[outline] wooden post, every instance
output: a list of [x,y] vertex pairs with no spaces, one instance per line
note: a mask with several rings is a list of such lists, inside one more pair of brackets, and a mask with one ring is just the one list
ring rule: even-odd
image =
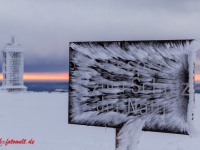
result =
[[116,139],[115,145],[115,149],[117,149],[119,143],[117,139],[118,133],[119,135],[120,128],[116,128],[116,137],[115,141]]

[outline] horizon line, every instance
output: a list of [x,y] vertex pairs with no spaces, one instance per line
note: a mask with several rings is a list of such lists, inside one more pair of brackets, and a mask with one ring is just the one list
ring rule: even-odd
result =
[[[68,81],[69,79],[69,73],[67,72],[25,72],[23,76],[24,81]],[[0,75],[0,81],[2,81],[3,77],[1,72]]]
[[[23,76],[24,81],[69,81],[69,73],[67,72],[25,72]],[[195,82],[200,82],[200,74],[195,74],[194,77]],[[3,77],[2,78],[2,73],[0,73],[0,81],[2,81]]]

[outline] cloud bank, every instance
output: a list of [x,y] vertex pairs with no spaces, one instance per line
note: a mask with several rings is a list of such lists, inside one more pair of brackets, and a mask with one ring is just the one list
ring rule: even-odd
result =
[[[3,49],[3,46],[10,41],[11,35],[15,35],[16,41],[22,45],[25,49],[25,71],[30,72],[57,72],[68,71],[68,56],[69,42],[74,41],[88,41],[139,40],[153,40],[176,39],[200,39],[200,19],[200,1],[196,0],[185,1],[187,0],[167,1],[153,0],[143,1],[129,0],[125,1],[119,0],[107,0],[97,1],[87,0],[83,1],[79,0],[56,0],[31,0],[27,1],[21,0],[0,0],[0,48]],[[200,73],[200,54],[198,54],[196,73]]]

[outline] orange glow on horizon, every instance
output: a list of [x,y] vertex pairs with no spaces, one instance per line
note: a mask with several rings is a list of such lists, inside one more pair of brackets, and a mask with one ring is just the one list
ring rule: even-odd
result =
[[200,82],[200,74],[195,74],[195,80],[196,82]]
[[[69,74],[67,73],[24,73],[24,76],[23,77],[25,81],[68,81],[69,78]],[[0,80],[2,80],[2,72],[0,75]]]
[[[69,74],[65,72],[66,73],[24,73],[24,80],[27,81],[68,81],[69,79]],[[200,82],[200,74],[195,74],[195,82]],[[0,73],[0,80],[2,80],[2,73]]]
[[68,81],[69,77],[69,74],[67,73],[24,73],[24,80],[27,81]]

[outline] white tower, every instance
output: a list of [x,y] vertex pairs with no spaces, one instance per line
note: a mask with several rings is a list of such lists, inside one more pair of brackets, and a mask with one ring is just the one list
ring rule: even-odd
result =
[[8,92],[22,91],[26,91],[27,89],[28,88],[24,86],[23,76],[24,72],[24,56],[23,52],[24,52],[23,48],[18,44],[15,44],[14,37],[12,37],[12,39],[11,43],[8,44],[7,43],[2,52],[3,56],[2,61],[2,71],[3,79],[2,83],[1,90],[10,91]]

